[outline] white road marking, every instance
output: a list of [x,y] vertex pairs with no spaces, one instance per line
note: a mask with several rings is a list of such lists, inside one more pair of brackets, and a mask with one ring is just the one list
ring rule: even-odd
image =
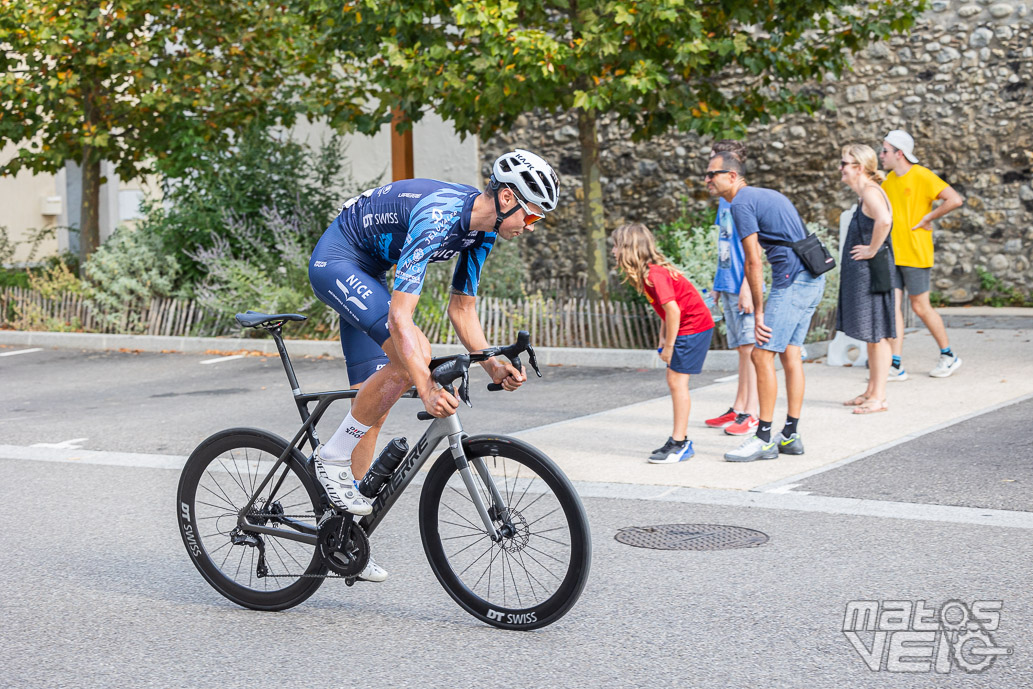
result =
[[24,354],[42,351],[42,348],[31,348],[29,349],[19,350],[0,353],[0,357],[12,356],[22,354]]
[[[649,500],[728,507],[753,508],[826,514],[950,523],[1033,530],[1033,512],[935,505],[847,498],[824,497],[792,492],[775,493],[674,487],[657,494],[657,485],[651,485],[574,481],[575,488],[582,498]],[[63,448],[0,445],[0,459],[74,463],[156,469],[181,470],[188,458],[183,456],[92,451]],[[423,476],[417,476],[414,483],[422,482]]]
[[763,492],[778,494],[788,494],[790,493],[796,495],[808,495],[811,493],[807,491],[794,491],[793,489],[799,486],[801,484],[786,484]]
[[247,355],[237,354],[210,359],[198,362],[203,365],[212,364],[238,359],[243,358]]
[[726,376],[719,378],[715,379],[714,383],[722,383],[734,381],[738,381],[738,374],[734,374],[732,375]]
[[36,448],[70,449],[79,449],[82,443],[89,438],[80,438],[72,439],[56,443],[37,443],[30,446]]

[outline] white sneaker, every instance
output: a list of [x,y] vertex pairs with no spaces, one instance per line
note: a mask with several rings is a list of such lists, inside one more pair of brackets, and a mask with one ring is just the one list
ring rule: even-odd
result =
[[778,447],[775,441],[763,441],[754,435],[747,439],[736,449],[725,453],[724,457],[726,461],[733,462],[750,462],[758,460],[771,460],[779,458],[779,452]]
[[954,356],[941,354],[937,366],[928,374],[932,377],[943,378],[948,377],[954,373],[962,364],[962,360],[958,356]]
[[891,365],[887,378],[888,382],[902,382],[908,380],[909,376],[905,369],[899,368],[895,368]]
[[319,445],[313,455],[313,466],[316,477],[326,492],[331,502],[337,507],[349,513],[361,516],[369,515],[372,511],[372,503],[359,492],[350,467],[330,464],[325,464],[319,455],[323,445]]

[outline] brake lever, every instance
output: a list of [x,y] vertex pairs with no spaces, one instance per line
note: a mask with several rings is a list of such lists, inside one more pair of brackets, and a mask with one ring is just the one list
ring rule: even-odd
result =
[[539,378],[544,377],[540,370],[538,364],[536,355],[532,346],[528,344],[525,350],[528,354],[529,362],[531,366]]

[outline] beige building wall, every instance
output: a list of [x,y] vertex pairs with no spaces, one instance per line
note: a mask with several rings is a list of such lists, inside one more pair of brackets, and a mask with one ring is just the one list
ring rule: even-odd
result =
[[[28,260],[31,248],[28,244],[32,236],[41,229],[58,226],[65,211],[64,186],[64,170],[55,175],[46,174],[36,175],[23,171],[14,176],[0,178],[0,228],[5,228],[9,240],[18,244],[12,262],[20,263]],[[56,236],[40,243],[36,258],[52,255],[60,250],[59,241]],[[0,160],[8,161],[16,155],[16,148],[11,144],[0,150]]]

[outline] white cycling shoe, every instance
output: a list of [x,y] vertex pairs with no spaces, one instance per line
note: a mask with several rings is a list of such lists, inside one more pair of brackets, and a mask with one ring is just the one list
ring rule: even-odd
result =
[[380,566],[370,557],[364,569],[359,573],[358,578],[365,581],[374,582],[384,582],[388,577],[388,572]]
[[359,492],[350,466],[343,466],[324,463],[320,456],[320,452],[323,446],[321,444],[313,454],[313,468],[317,479],[326,492],[329,499],[336,507],[352,514],[362,516],[369,515],[372,511],[372,503]]
[[358,579],[371,582],[384,582],[388,577],[388,572],[380,566],[370,557],[365,567],[357,576]]

